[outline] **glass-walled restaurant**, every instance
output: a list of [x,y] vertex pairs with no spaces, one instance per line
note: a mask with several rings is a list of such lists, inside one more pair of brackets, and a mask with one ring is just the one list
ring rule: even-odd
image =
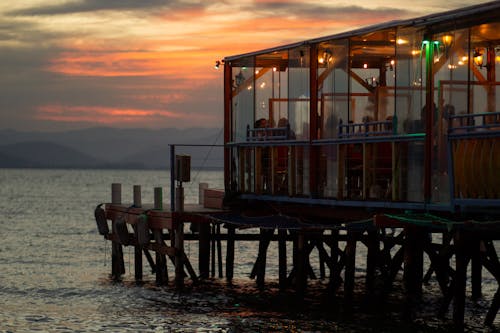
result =
[[500,197],[500,87],[497,75],[500,65],[500,3],[499,1],[416,19],[392,22],[348,32],[224,59],[225,94],[226,190],[243,198],[338,205],[386,207],[433,207],[447,210],[459,207],[499,205]]

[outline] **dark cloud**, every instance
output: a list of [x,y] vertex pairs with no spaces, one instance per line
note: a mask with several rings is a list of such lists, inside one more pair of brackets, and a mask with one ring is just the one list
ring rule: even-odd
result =
[[278,2],[273,2],[259,3],[259,4],[247,9],[266,16],[275,16],[277,12],[282,16],[297,16],[302,19],[306,18],[325,19],[331,19],[352,20],[353,18],[370,16],[375,18],[378,17],[384,18],[393,17],[397,18],[414,16],[417,14],[410,10],[384,7],[374,8],[366,8],[354,5],[348,6],[337,6],[317,4],[295,3]]
[[149,10],[167,8],[173,9],[192,8],[204,7],[204,4],[185,4],[184,2],[176,0],[79,0],[56,5],[52,5],[33,7],[9,12],[10,15],[32,16],[41,15],[53,15],[79,13],[106,10],[118,11],[139,10]]

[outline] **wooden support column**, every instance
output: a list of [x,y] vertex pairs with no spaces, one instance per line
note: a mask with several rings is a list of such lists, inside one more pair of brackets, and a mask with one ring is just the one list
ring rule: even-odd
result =
[[256,276],[257,280],[257,285],[260,289],[264,287],[265,274],[267,257],[267,250],[272,236],[274,232],[274,229],[268,230],[264,229],[260,229],[260,235],[258,255],[257,259],[254,265],[251,276],[252,278]]
[[180,186],[176,188],[176,210],[175,215],[172,211],[172,219],[175,236],[175,280],[176,288],[179,290],[183,289],[184,285],[184,256],[185,258],[184,249],[184,222],[181,218],[177,217],[177,213],[182,213],[184,210],[184,188]]
[[378,230],[374,229],[368,231],[367,252],[367,257],[366,286],[366,290],[368,294],[372,294],[374,291],[375,274],[375,270],[377,265],[377,259],[379,251],[379,244],[377,234],[378,236]]
[[[156,281],[157,285],[163,285],[168,283],[168,276],[167,263],[166,256],[162,254],[158,251],[155,252],[156,262]],[[162,188],[157,186],[154,190],[154,210],[162,210]],[[165,245],[163,238],[163,233],[162,229],[153,229],[153,235],[155,242],[159,248]]]
[[[156,262],[156,285],[164,285],[168,283],[168,276],[167,263],[166,256],[157,251],[155,252]],[[165,245],[163,239],[163,234],[161,229],[153,229],[153,235],[155,242],[159,248]]]
[[184,287],[184,229],[184,224],[182,221],[178,221],[177,225],[175,229],[175,250],[176,248],[175,255],[175,278],[176,288],[180,290]]
[[330,239],[330,247],[332,266],[330,270],[330,287],[334,293],[340,285],[340,271],[339,252],[340,252],[338,247],[339,231],[335,229],[332,229]]
[[469,256],[467,252],[467,246],[470,245],[465,231],[457,230],[454,236],[454,242],[456,250],[456,271],[455,271],[453,296],[454,300],[453,305],[453,320],[456,332],[464,330],[464,315],[465,303],[466,281],[467,268],[469,259]]
[[472,244],[471,271],[471,285],[472,299],[476,301],[482,297],[482,290],[481,286],[482,280],[482,269],[480,247],[480,241],[476,236],[471,239]]
[[485,325],[490,326],[492,325],[500,308],[500,264],[496,250],[494,246],[493,241],[489,240],[482,240],[481,253],[482,261],[484,266],[495,278],[499,286],[493,298],[492,302],[488,311],[485,318]]
[[[125,268],[123,256],[123,249],[121,244],[117,241],[114,240],[117,239],[116,226],[115,227],[116,220],[112,220],[112,234],[113,238],[111,255],[112,259],[112,270],[111,275],[113,280],[117,281],[121,280],[121,275],[125,274]],[[121,188],[121,184],[117,183],[113,183],[111,186],[111,198],[112,204],[120,205],[122,199]]]
[[299,231],[297,234],[297,249],[296,270],[297,274],[296,275],[296,288],[298,296],[302,298],[305,292],[307,280],[306,275],[306,259],[305,236],[303,231]]
[[[136,282],[142,281],[143,277],[143,263],[142,250],[142,246],[138,244],[134,248],[134,264],[135,278]],[[133,203],[134,207],[142,207],[141,192],[141,185],[133,185]],[[135,237],[138,243],[137,225],[134,225],[134,229]]]
[[222,255],[222,251],[221,238],[220,240],[221,233],[220,224],[217,224],[216,228],[217,238],[216,240],[217,244],[217,249],[218,269],[218,274],[219,278],[222,278],[223,276],[223,268]]
[[[200,278],[205,279],[209,277],[210,267],[210,223],[200,223],[199,226],[199,256],[198,254],[199,261],[198,265],[199,269]],[[233,241],[233,250],[234,248],[234,239]]]
[[427,241],[428,234],[418,227],[412,226],[407,226],[405,229],[404,262],[404,282],[407,294],[412,301],[422,293],[423,269],[423,243]]
[[280,290],[284,290],[287,286],[287,263],[286,242],[287,230],[283,229],[278,229],[278,244],[279,266],[279,286]]
[[[123,249],[122,245],[118,242],[113,240],[112,245],[112,279],[116,281],[120,281],[121,279],[121,275],[125,274],[125,268],[123,254]],[[113,226],[113,232],[116,228]],[[113,221],[114,226],[115,222],[116,221]]]
[[353,297],[355,280],[355,264],[356,248],[357,238],[358,232],[348,231],[347,234],[347,239],[345,251],[345,270],[344,275],[344,299],[347,312],[351,306]]
[[215,237],[216,229],[215,224],[211,224],[211,231],[210,235],[211,245],[211,277],[214,278],[215,276],[215,254],[216,242]]
[[227,232],[228,236],[227,240],[226,261],[226,278],[227,282],[231,283],[233,278],[234,270],[234,261],[235,239],[235,227],[230,225],[227,228]]

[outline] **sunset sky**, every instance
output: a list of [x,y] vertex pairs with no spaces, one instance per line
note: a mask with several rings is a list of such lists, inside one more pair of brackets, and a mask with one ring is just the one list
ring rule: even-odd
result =
[[336,33],[359,27],[396,19],[410,18],[467,6],[471,2],[448,0],[425,0],[411,2],[382,0],[366,1],[332,1],[228,0],[224,1],[162,0],[5,0],[0,2],[0,129],[53,131],[100,126],[161,128],[170,127],[222,127],[222,71],[213,69],[215,61],[228,56]]

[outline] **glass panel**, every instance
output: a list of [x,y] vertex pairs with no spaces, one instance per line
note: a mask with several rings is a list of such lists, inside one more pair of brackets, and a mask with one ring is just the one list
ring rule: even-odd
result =
[[274,52],[267,54],[257,56],[256,60],[257,66],[255,72],[256,105],[255,106],[255,120],[266,119],[266,127],[276,127],[278,120],[282,117],[287,117],[287,93],[288,63],[288,52]]
[[290,148],[287,146],[279,146],[277,147],[273,147],[272,150],[273,158],[272,156],[273,170],[272,176],[273,178],[272,182],[273,184],[273,195],[288,195],[288,181],[289,169]]
[[470,137],[452,141],[453,146],[454,180],[455,197],[473,199],[498,199],[500,195],[498,189],[498,172],[500,163],[496,163],[499,153],[497,137],[488,137],[485,132],[500,130],[499,89],[500,83],[498,79],[500,40],[499,35],[500,23],[481,24],[470,29],[469,66],[470,88],[467,114],[459,112],[458,116],[452,121],[451,126],[454,134],[467,133]]
[[423,33],[415,28],[399,29],[398,32],[396,46],[396,71],[397,75],[396,88],[396,113],[398,124],[398,133],[423,133],[424,129],[422,117],[422,112],[425,102],[425,50],[423,42]]
[[448,118],[457,112],[456,107],[464,108],[459,113],[466,113],[467,100],[468,62],[468,47],[469,35],[468,30],[458,30],[454,31],[444,32],[434,36],[434,56],[433,67],[435,91],[434,98],[434,103],[437,107],[433,116],[432,140],[433,144],[432,156],[432,176],[431,180],[432,188],[432,201],[447,203],[450,199],[450,192],[448,170],[448,142],[447,138],[448,130]]
[[348,48],[349,43],[348,40],[340,40],[320,44],[318,48],[318,99],[319,105],[318,109],[320,117],[320,134],[319,138],[323,139],[334,138],[338,138],[338,124],[340,119],[348,120],[349,105],[348,86],[349,88],[348,66],[348,57],[349,53]]
[[254,148],[239,148],[239,183],[240,185],[239,190],[243,193],[250,193],[255,191],[254,175],[255,167]]
[[[396,73],[395,106],[396,132],[401,135],[424,134],[425,74],[425,45],[423,41],[423,32],[415,28],[406,28],[397,30],[396,45],[396,59],[395,63]],[[405,143],[397,143],[393,150],[394,170],[392,184],[392,200],[399,201],[423,202],[424,158],[424,140],[416,141]]]
[[[394,97],[393,93],[395,78],[394,68],[395,62],[395,30],[382,30],[363,36],[359,36],[351,38],[351,53],[352,57],[350,74],[351,94],[355,101],[354,107],[350,109],[349,122],[356,124],[371,122],[379,122],[391,120],[394,114]],[[379,132],[383,132],[383,126],[379,127],[370,126],[370,131]],[[356,126],[351,128],[347,128],[355,131],[363,129]]]
[[337,198],[339,189],[338,170],[338,144],[329,144],[331,145],[320,146],[320,158],[319,177],[320,193],[322,197],[329,198]]
[[290,162],[289,169],[290,175],[288,184],[289,188],[289,196],[308,196],[310,191],[309,188],[309,148],[302,146],[292,146],[290,150]]
[[253,58],[245,58],[238,62],[237,66],[232,67],[232,142],[241,142],[246,141],[247,130],[247,126],[252,126],[255,120],[254,117],[254,88],[253,75],[254,71],[253,64]]
[[294,133],[297,139],[302,140],[307,140],[309,137],[309,107],[310,103],[309,76],[309,49],[305,47],[290,50],[289,55],[290,58],[289,63],[288,90],[289,102],[288,109],[289,121],[291,129]]

